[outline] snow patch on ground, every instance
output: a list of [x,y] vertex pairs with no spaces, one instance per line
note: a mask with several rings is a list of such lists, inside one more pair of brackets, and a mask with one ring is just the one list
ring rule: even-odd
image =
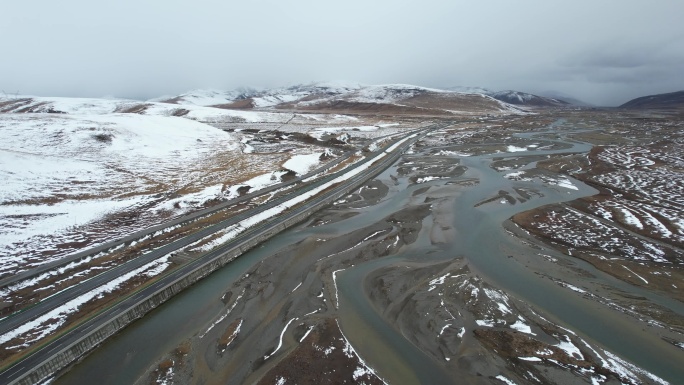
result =
[[239,197],[239,191],[240,187],[250,186],[249,192],[254,192],[281,182],[281,177],[287,172],[283,171],[274,171],[259,175],[251,179],[241,183],[233,185],[227,188],[224,194],[224,199],[233,199]]
[[638,274],[634,272],[634,271],[623,265],[622,264],[623,268],[624,268],[633,274],[640,279],[646,284],[648,284],[648,281],[644,278]]
[[339,308],[339,299],[337,285],[337,280],[336,275],[337,273],[342,271],[346,269],[340,269],[332,272],[333,284],[335,292],[335,307],[338,308]]
[[532,356],[534,357],[518,357],[518,359],[526,361],[535,362],[540,362],[543,360],[540,358],[536,357]]
[[520,332],[528,334],[535,335],[536,334],[531,331],[531,327],[525,323],[523,319],[519,317],[519,318],[514,324],[510,325],[511,328]]
[[448,273],[440,277],[434,279],[429,282],[429,287],[428,291],[430,291],[434,290],[437,286],[437,285],[441,285],[444,284],[445,280],[450,276],[450,273]]
[[512,309],[511,311],[510,306],[508,303],[508,297],[504,294],[496,290],[491,289],[487,288],[484,288],[485,294],[496,303],[499,311],[503,314],[512,314]]
[[[24,222],[23,227],[3,227],[0,231],[0,247],[25,240],[32,237],[55,233],[61,230],[85,224],[100,218],[115,211],[141,203],[146,198],[136,197],[131,199],[111,200],[97,200],[77,201],[71,200],[59,202],[49,205],[0,205],[0,225],[4,222],[2,217],[31,217],[32,220]],[[0,264],[4,263],[5,257],[0,257]]]
[[426,183],[431,181],[445,179],[449,179],[445,177],[425,176],[427,177],[421,177],[416,180],[416,184]]
[[517,385],[516,383],[507,378],[502,375],[497,375],[495,378],[503,382],[508,385]]
[[620,212],[622,215],[626,224],[631,225],[639,229],[643,229],[644,228],[642,223],[631,211],[626,209],[627,208],[620,208]]
[[291,158],[285,162],[282,166],[287,169],[295,172],[299,175],[303,175],[307,173],[320,163],[320,158],[323,153],[311,153],[313,154],[300,155],[296,155]]
[[279,338],[279,340],[278,344],[274,350],[269,354],[264,356],[264,360],[266,360],[275,354],[282,346],[283,338],[284,334],[289,326],[292,322],[298,319],[299,318],[291,318],[287,323],[281,332]]
[[527,148],[525,147],[519,147],[511,145],[510,145],[508,146],[507,147],[507,152],[520,152],[527,151]]
[[574,190],[578,190],[578,186],[577,188],[569,179],[564,178],[560,178],[553,182],[549,182],[550,184],[554,184],[564,188]]
[[584,360],[584,358],[580,350],[573,344],[568,336],[564,336],[564,341],[560,341],[559,344],[555,345],[557,347],[563,350],[571,357],[575,357]]
[[525,171],[519,171],[515,172],[511,172],[504,175],[504,178],[509,179],[516,180],[520,180],[523,175],[525,175]]

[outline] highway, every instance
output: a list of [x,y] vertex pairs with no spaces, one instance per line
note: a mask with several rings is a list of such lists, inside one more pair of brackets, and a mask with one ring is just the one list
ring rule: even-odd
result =
[[[261,235],[276,231],[279,226],[303,213],[310,213],[318,209],[331,197],[346,191],[352,186],[359,185],[381,172],[395,162],[406,149],[420,137],[411,132],[360,162],[318,180],[279,198],[239,214],[232,218],[205,228],[195,233],[161,247],[129,262],[116,267],[89,280],[59,293],[25,310],[8,317],[0,322],[0,334],[11,330],[67,302],[143,265],[205,237],[259,213],[327,183],[357,167],[362,166],[404,139],[413,136],[364,171],[343,182],[324,191],[300,205],[245,231],[232,240],[159,278],[156,282],[122,299],[118,303],[83,322],[54,339],[29,356],[0,373],[0,383],[7,384],[20,380],[30,374],[32,370],[47,361],[60,351],[64,351],[120,315],[125,313],[151,297],[182,280],[206,266],[214,263],[229,251],[245,248],[250,240]],[[434,126],[421,131],[423,135]]]

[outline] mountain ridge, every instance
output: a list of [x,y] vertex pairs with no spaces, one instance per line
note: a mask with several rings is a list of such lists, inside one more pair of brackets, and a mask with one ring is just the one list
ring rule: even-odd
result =
[[511,90],[500,91],[491,93],[490,96],[510,104],[540,107],[563,107],[568,106],[572,103],[560,99],[540,96],[523,92]]
[[659,109],[680,108],[684,108],[684,90],[682,91],[678,91],[667,93],[657,94],[644,96],[633,99],[619,106],[619,108],[632,109]]
[[481,93],[469,93],[405,84],[364,85],[357,83],[325,82],[316,82],[262,90],[249,89],[245,92],[208,90],[194,90],[162,101],[169,103],[184,105],[189,104],[229,109],[264,110],[295,110],[307,112],[401,114],[436,115],[450,115],[456,113],[523,113],[520,108]]

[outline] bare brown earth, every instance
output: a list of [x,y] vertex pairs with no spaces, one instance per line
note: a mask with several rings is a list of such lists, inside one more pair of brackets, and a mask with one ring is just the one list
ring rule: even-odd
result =
[[359,358],[347,343],[334,319],[330,318],[320,320],[306,337],[302,336],[298,347],[261,378],[257,385],[268,385],[284,381],[284,383],[295,383],[305,385],[312,384],[383,384],[383,382],[376,374],[364,369],[363,365]]
[[232,109],[250,109],[254,108],[254,101],[250,98],[245,98],[247,99],[237,100],[231,103],[222,104],[216,105],[211,106],[217,108]]

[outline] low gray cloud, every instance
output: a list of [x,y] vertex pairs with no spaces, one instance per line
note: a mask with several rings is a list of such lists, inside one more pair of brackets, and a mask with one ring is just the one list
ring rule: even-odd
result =
[[183,92],[195,88],[230,88],[247,85],[269,87],[321,80],[347,80],[365,83],[409,83],[437,87],[460,85],[539,92],[553,89],[598,104],[619,104],[644,92],[655,93],[684,89],[682,71],[684,60],[684,27],[679,18],[684,12],[684,2],[677,0],[650,2],[620,0],[557,2],[534,0],[515,2],[499,0],[480,2],[437,0],[418,1],[400,0],[325,2],[311,0],[234,2],[200,0],[192,2],[150,0],[144,1],[95,2],[82,0],[8,2],[0,15],[0,32],[4,38],[0,66],[0,89],[39,95],[149,97]]

